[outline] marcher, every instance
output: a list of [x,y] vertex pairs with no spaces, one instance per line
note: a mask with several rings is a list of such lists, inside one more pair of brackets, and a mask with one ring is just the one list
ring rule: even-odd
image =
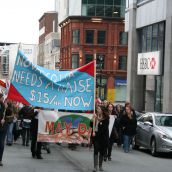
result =
[[13,132],[14,122],[13,124],[14,116],[13,109],[13,105],[11,101],[8,101],[7,104],[6,112],[5,113],[7,125],[7,136],[6,143],[8,146],[12,146],[13,142]]
[[[108,110],[109,120],[110,118],[109,123],[109,138],[110,136],[109,141],[108,150],[107,157],[109,161],[111,161],[111,157],[112,149],[113,144],[117,141],[118,137],[118,135],[116,127],[116,121],[117,117],[115,112],[115,108],[113,104],[111,102],[108,106]],[[106,160],[106,157],[103,159]]]
[[128,153],[130,148],[130,145],[132,142],[133,137],[136,133],[137,121],[133,113],[131,106],[129,106],[129,105],[125,107],[125,110],[126,114],[124,115],[123,116],[121,120],[121,124],[123,132],[123,148],[125,153]]
[[22,127],[22,145],[25,146],[29,146],[30,134],[31,117],[31,114],[33,110],[32,111],[32,107],[28,106],[24,106],[19,112],[19,115],[22,119],[22,123],[21,121]]
[[103,167],[102,166],[103,162],[103,158],[108,146],[109,138],[109,118],[102,110],[100,106],[98,106],[96,107],[95,122],[95,126],[93,127],[94,131],[93,130],[94,142],[93,140],[94,146],[94,170],[92,171],[97,172],[98,170],[98,162],[99,164],[99,171],[103,171]]
[[2,160],[4,149],[5,139],[7,131],[7,125],[5,119],[5,108],[7,107],[5,107],[3,94],[0,93],[0,166],[3,166]]
[[121,105],[119,103],[117,106],[116,104],[115,110],[117,118],[116,119],[116,123],[115,121],[116,125],[117,133],[118,133],[117,146],[120,147],[122,145],[123,141],[122,129],[120,124],[122,116],[123,116],[123,110]]
[[16,142],[20,134],[19,131],[18,124],[18,120],[19,116],[18,118],[18,112],[19,110],[17,102],[14,101],[13,104],[13,111],[14,117],[13,124],[14,122],[13,133],[13,141],[14,139],[13,143],[17,143]]
[[37,159],[43,159],[42,155],[41,157],[41,153],[42,143],[41,142],[37,142],[38,125],[38,118],[39,110],[35,110],[34,112],[34,108],[31,116],[32,117],[31,120],[31,125],[30,129],[31,133],[31,150],[32,156],[33,158],[37,157]]

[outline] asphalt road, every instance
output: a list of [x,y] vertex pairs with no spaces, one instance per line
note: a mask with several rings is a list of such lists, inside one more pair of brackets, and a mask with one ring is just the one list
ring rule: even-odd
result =
[[[24,147],[19,143],[10,147],[8,146],[5,147],[4,158],[3,162],[4,166],[0,168],[0,172],[91,172],[93,168],[93,150],[88,150],[90,149],[84,147],[78,146],[76,150],[69,150],[67,145],[59,146],[55,145],[51,145],[51,154],[47,154],[43,149],[42,154],[44,160],[32,159],[29,147]],[[172,155],[168,155],[164,154],[159,157],[152,157],[147,150],[133,151],[127,154],[122,151],[122,149],[114,146],[113,151],[112,157],[112,161],[104,163],[104,171],[107,172],[172,172]]]

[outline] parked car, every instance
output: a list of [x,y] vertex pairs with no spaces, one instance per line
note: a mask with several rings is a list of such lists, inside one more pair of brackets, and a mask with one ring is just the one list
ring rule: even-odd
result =
[[138,119],[145,113],[140,112],[135,110],[136,118],[137,119]]
[[137,133],[134,139],[133,145],[134,143],[134,148],[138,149],[140,147],[144,147],[148,149],[150,149],[151,153],[153,156],[157,156],[159,152],[172,152],[172,114],[155,113],[147,112],[138,119],[137,126]]

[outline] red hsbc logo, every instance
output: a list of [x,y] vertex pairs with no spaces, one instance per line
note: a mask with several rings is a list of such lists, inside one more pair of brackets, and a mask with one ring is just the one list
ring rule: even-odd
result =
[[140,58],[140,69],[149,69],[147,70],[151,69],[154,70],[156,67],[156,60],[153,56],[152,58]]
[[155,69],[156,65],[156,61],[154,57],[153,56],[150,62],[150,65],[151,69]]

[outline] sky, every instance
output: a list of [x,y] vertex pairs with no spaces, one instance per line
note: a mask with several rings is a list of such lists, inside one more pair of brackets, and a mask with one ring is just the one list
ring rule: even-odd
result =
[[0,0],[0,42],[19,43],[33,44],[37,44],[38,43],[39,35],[39,20],[44,13],[45,12],[50,11],[54,11],[55,8],[54,3],[55,5],[54,0]]

